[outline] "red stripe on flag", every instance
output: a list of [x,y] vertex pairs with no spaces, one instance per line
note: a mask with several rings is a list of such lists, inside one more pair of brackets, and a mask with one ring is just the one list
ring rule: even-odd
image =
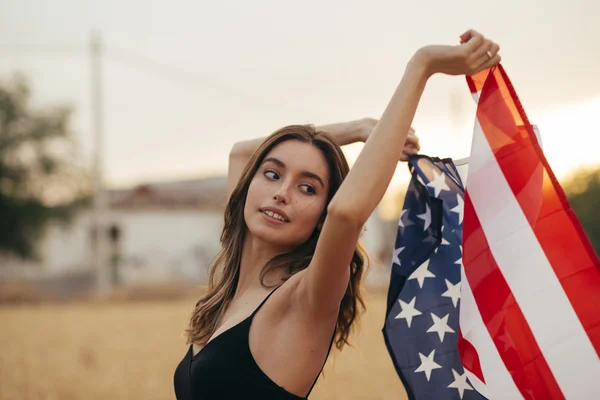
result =
[[477,351],[470,341],[469,341],[462,336],[462,332],[459,328],[458,335],[458,349],[463,367],[467,369],[476,376],[484,383],[486,383],[485,378],[483,374],[479,357]]
[[[519,101],[515,91],[501,66],[493,70],[486,87],[479,100],[477,116],[485,136],[505,177],[571,304],[598,355],[600,355],[600,314],[597,309],[600,304],[600,263],[578,220],[573,212],[563,191],[542,152],[535,134]],[[507,143],[516,143],[518,146],[506,146]]]
[[481,91],[486,80],[488,75],[489,69],[487,70],[481,71],[478,73],[474,75],[470,76],[467,77],[467,81],[471,94],[473,94],[477,93]]
[[564,399],[563,395],[543,355],[525,318],[493,256],[467,190],[464,201],[463,244],[463,261],[465,272],[483,321],[498,352],[523,397],[529,399]]

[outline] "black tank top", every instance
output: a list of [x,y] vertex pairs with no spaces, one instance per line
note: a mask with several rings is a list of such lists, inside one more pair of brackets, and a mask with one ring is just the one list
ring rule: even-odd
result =
[[[193,355],[193,345],[190,345],[188,352],[175,370],[174,379],[174,387],[177,400],[257,399],[271,400],[299,400],[306,399],[293,394],[276,384],[260,369],[251,353],[249,345],[249,332],[252,321],[256,314],[278,287],[270,293],[250,316],[233,327],[221,333],[202,348],[198,354]],[[319,372],[309,391],[309,395],[318,379]],[[333,336],[330,348],[333,343]]]

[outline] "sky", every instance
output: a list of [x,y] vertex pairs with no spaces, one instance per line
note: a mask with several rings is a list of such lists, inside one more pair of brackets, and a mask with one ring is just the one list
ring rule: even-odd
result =
[[[473,27],[500,44],[504,65],[531,120],[540,127],[545,154],[560,180],[579,167],[599,163],[600,65],[600,23],[600,3],[590,0],[559,1],[553,0],[456,1],[432,0],[426,2],[329,0],[178,1],[0,0],[0,81],[19,71],[25,73],[33,88],[33,104],[42,108],[62,104],[74,107],[72,129],[83,150],[84,161],[91,162],[93,149],[89,46],[91,32],[98,32],[103,48],[103,79],[105,179],[109,186],[122,186],[156,180],[193,178],[226,173],[229,148],[237,141],[264,136],[285,125],[299,123],[323,124],[367,117],[379,118],[401,77],[406,63],[419,47],[429,44],[456,44],[462,32]],[[422,141],[422,154],[459,159],[469,155],[475,108],[463,77],[434,76],[428,83],[413,124]],[[400,165],[392,185],[402,185],[407,176],[405,165]],[[356,158],[362,145],[354,144],[345,149],[350,161]]]

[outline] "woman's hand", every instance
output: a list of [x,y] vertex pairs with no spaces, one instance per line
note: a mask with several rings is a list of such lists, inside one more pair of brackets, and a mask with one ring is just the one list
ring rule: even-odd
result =
[[359,141],[366,142],[371,133],[378,122],[378,120],[374,118],[370,118],[366,117],[368,118],[363,118],[355,122],[356,135]]
[[411,128],[406,140],[400,159],[400,161],[408,161],[410,155],[419,153],[420,147],[419,139],[414,132],[415,131]]
[[415,57],[422,60],[425,64],[428,74],[432,75],[436,73],[441,73],[449,75],[473,75],[497,64],[502,60],[498,53],[499,49],[499,45],[486,38],[481,34],[474,30],[469,30],[460,36],[461,44],[455,46],[435,45],[425,46],[418,51]]
[[[411,127],[408,134],[403,150],[400,161],[408,161],[409,155],[418,153],[420,149],[419,137],[415,134],[415,130]],[[377,119],[369,118],[365,118],[358,121],[359,125],[359,136],[361,141],[366,142],[371,134],[374,128],[378,121]]]

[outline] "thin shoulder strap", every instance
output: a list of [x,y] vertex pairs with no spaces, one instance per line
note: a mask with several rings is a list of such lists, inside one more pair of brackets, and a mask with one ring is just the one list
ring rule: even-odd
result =
[[328,359],[331,349],[333,346],[334,341],[337,330],[337,325],[334,329],[334,331],[330,344],[328,352],[323,363],[323,365],[317,376],[314,381],[307,395],[306,396],[307,399],[308,397],[312,391],[322,372]]
[[271,291],[266,297],[254,311],[251,315],[250,318],[251,320],[255,315],[262,307],[275,291],[281,287],[281,285]]

